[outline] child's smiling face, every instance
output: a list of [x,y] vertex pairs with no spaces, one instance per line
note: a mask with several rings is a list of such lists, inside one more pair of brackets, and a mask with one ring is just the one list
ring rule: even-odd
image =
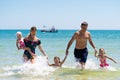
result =
[[104,49],[102,48],[100,48],[99,51],[100,55],[104,55],[105,53]]
[[54,57],[54,62],[58,64],[59,62],[60,64],[60,58],[58,57]]
[[22,35],[21,34],[17,34],[17,39],[21,39],[22,37]]

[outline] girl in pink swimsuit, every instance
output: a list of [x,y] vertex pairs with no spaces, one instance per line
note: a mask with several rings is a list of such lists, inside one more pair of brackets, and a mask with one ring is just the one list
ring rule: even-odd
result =
[[24,43],[24,38],[22,37],[22,33],[21,32],[17,32],[16,34],[17,36],[16,45],[19,51],[21,49],[29,51],[29,52],[33,59],[34,57],[35,59],[35,54],[29,49],[31,48],[26,47]]
[[106,59],[110,59],[111,60],[115,63],[118,63],[113,59],[111,58],[106,55],[105,54],[105,50],[102,48],[99,49],[99,54],[97,56],[95,52],[95,55],[98,59],[99,57],[100,63],[100,67],[106,67],[110,65],[106,62]]

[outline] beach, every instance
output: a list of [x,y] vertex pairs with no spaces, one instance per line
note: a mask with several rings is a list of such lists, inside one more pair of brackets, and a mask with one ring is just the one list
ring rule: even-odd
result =
[[[120,80],[119,73],[120,75],[120,41],[119,43],[120,37],[120,30],[88,30],[91,34],[92,35],[92,39],[95,45],[97,50],[100,48],[104,48],[106,52],[107,56],[108,55],[117,61],[117,64],[116,64],[109,60],[106,61],[110,64],[110,69],[105,71],[99,69],[99,61],[98,59],[94,57],[94,52],[93,48],[89,45],[89,41],[88,44],[88,52],[89,50],[88,59],[86,65],[86,70],[82,71],[81,70],[76,68],[76,65],[73,53],[74,51],[75,41],[69,50],[69,54],[62,68],[54,68],[47,66],[46,62],[45,64],[45,59],[41,53],[39,51],[37,47],[36,52],[37,57],[38,55],[37,63],[32,65],[28,63],[27,64],[23,64],[22,58],[24,50],[17,50],[16,43],[16,33],[17,31],[21,31],[22,32],[24,37],[28,36],[29,30],[0,30],[0,42],[1,40],[0,47],[0,53],[1,51],[0,58],[0,80],[102,80]],[[59,56],[61,60],[63,59],[65,55],[65,51],[69,40],[70,40],[72,36],[77,30],[58,30],[58,32],[56,33],[49,33],[41,32],[39,29],[37,32],[37,37],[40,38],[42,46],[48,56],[50,64],[51,63],[53,63],[53,60],[54,56]]]

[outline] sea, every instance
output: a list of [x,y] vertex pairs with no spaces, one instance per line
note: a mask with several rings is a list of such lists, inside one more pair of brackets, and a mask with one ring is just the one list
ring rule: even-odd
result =
[[[17,31],[21,31],[23,35],[23,37],[25,37],[29,34],[29,30],[5,30],[1,29],[3,30],[0,30],[0,80],[120,80],[120,30],[88,30],[91,34],[92,39],[94,44],[95,45],[97,50],[99,50],[99,48],[104,48],[107,55],[115,60],[117,63],[112,62],[111,60],[107,59],[109,66],[107,69],[101,69],[99,66],[99,60],[95,57],[94,56],[94,50],[89,43],[88,41],[87,43],[87,47],[89,52],[88,57],[85,68],[87,68],[85,70],[81,71],[80,69],[80,65],[76,62],[75,61],[74,55],[75,41],[74,41],[69,50],[69,53],[67,58],[61,68],[51,67],[47,65],[47,61],[46,59],[39,50],[40,49],[36,48],[36,54],[37,56],[36,61],[33,65],[29,62],[25,63],[24,64],[22,55],[23,57],[24,50],[18,50],[16,46],[16,33]],[[63,60],[65,56],[65,52],[67,45],[69,41],[77,30],[58,30],[58,32],[54,33],[41,32],[39,29],[36,36],[41,40],[41,45],[46,54],[47,54],[49,63],[52,64],[55,56],[61,57],[60,58],[61,62]]]

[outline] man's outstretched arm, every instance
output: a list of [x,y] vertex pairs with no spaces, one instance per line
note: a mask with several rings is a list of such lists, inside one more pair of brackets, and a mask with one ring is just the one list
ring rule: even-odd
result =
[[72,37],[70,41],[68,43],[66,50],[66,55],[68,55],[68,51],[69,49],[76,37],[77,33],[75,33]]
[[89,34],[89,38],[88,39],[90,44],[93,48],[95,51],[96,54],[97,52],[96,48],[92,40],[90,33]]

